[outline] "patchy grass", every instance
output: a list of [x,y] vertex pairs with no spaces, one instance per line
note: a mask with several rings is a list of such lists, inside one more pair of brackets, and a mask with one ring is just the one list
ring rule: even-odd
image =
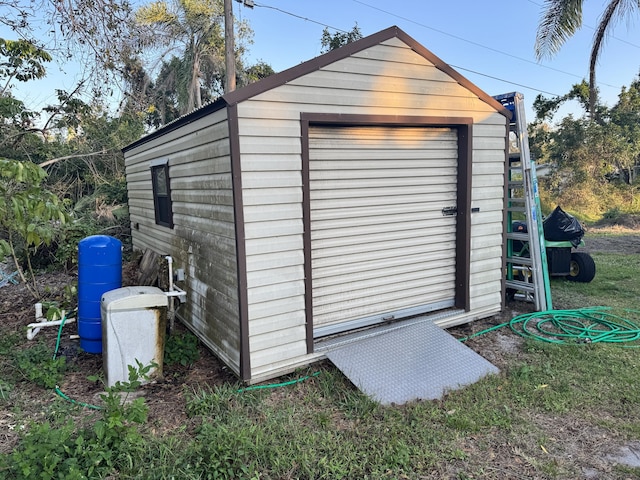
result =
[[[502,371],[463,389],[453,391],[436,401],[419,401],[400,406],[381,406],[366,397],[329,363],[320,363],[277,381],[282,382],[308,376],[308,380],[279,388],[248,389],[221,373],[210,381],[211,370],[221,369],[203,349],[199,359],[192,344],[176,336],[174,365],[166,365],[165,382],[143,388],[150,409],[148,422],[142,401],[128,407],[112,403],[109,411],[90,411],[68,403],[28,377],[27,359],[44,363],[43,345],[52,345],[52,335],[27,348],[23,336],[10,329],[0,331],[0,421],[5,429],[4,447],[0,451],[0,477],[85,479],[91,469],[92,478],[147,479],[353,479],[506,479],[640,478],[640,469],[614,463],[609,457],[621,447],[640,440],[640,389],[636,388],[640,361],[640,350],[607,344],[556,345],[521,339],[506,328],[481,335],[468,344],[481,353],[492,352]],[[557,280],[552,281],[555,308],[574,308],[599,305],[634,309],[640,294],[639,270],[640,255],[594,253],[598,273],[590,285]],[[508,336],[515,337],[507,350],[501,342]],[[58,370],[42,370],[49,376],[58,375]]]

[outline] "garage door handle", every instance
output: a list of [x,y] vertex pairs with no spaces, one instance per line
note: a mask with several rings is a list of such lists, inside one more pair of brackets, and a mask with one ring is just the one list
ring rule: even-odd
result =
[[457,207],[444,207],[442,210],[443,217],[444,216],[456,216],[457,214]]

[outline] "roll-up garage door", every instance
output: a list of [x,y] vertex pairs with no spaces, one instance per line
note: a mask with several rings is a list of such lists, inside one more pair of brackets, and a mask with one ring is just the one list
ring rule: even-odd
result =
[[456,208],[457,190],[457,135],[454,129],[428,127],[312,126],[309,131],[310,223],[314,336],[321,336],[393,319],[454,306],[455,280],[456,216],[447,214]]

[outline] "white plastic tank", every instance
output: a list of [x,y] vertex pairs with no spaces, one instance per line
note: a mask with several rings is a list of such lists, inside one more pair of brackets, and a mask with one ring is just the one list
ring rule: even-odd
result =
[[129,382],[129,365],[136,367],[138,360],[144,367],[154,362],[157,366],[148,373],[150,378],[162,378],[162,370],[166,329],[168,298],[159,288],[146,286],[130,286],[109,291],[103,294],[101,300],[103,366],[108,387],[114,386],[118,382]]

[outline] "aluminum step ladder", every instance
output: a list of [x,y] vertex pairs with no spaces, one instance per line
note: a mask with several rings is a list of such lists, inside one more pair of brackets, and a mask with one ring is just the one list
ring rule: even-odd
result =
[[493,96],[498,101],[513,114],[510,126],[509,151],[509,165],[506,183],[507,197],[506,201],[507,217],[505,228],[505,238],[507,243],[506,274],[506,286],[507,294],[519,299],[533,302],[537,311],[552,310],[552,303],[539,193],[534,163],[530,157],[529,144],[524,107],[523,94],[516,92]]

